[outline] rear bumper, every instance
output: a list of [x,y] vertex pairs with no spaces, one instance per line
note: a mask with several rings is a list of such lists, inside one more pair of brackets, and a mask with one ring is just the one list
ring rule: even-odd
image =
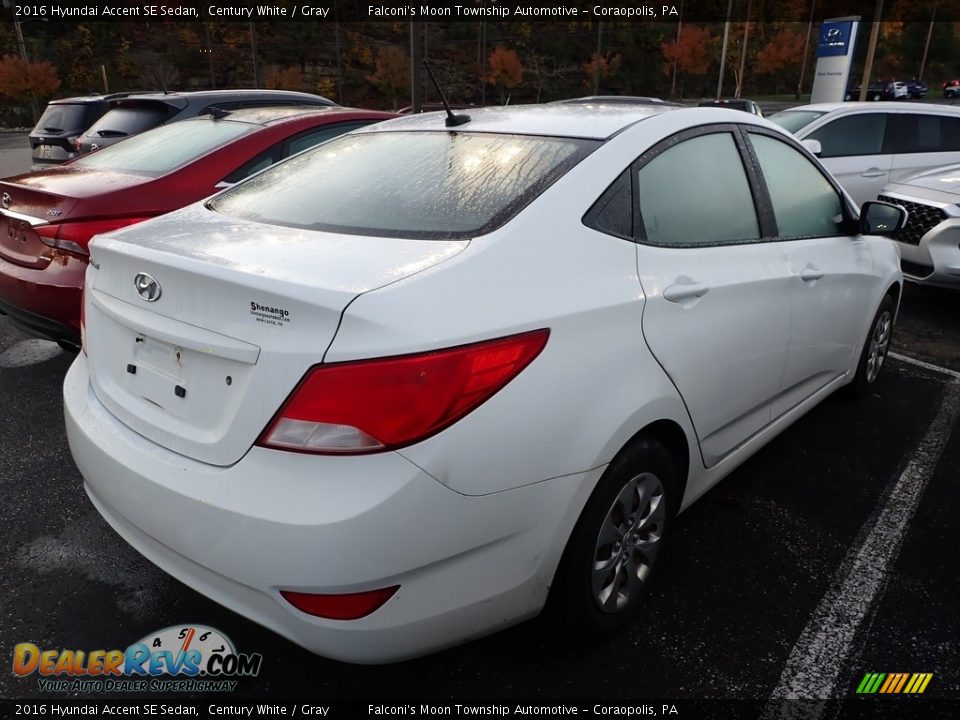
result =
[[[603,468],[475,498],[453,492],[395,452],[359,457],[319,457],[254,448],[235,466],[224,468],[200,463],[162,448],[123,426],[99,403],[89,382],[85,355],[80,354],[68,373],[64,385],[65,420],[70,447],[92,502],[112,527],[146,558],[193,589],[314,652],[340,660],[363,663],[390,662],[425,654],[499,629],[537,614],[545,601],[560,555],[585,499]],[[349,593],[391,586],[401,588],[384,606],[367,617],[351,621],[324,620],[299,612],[280,597],[280,589],[319,593]]]
[[43,269],[27,268],[0,259],[0,312],[9,316],[15,323],[31,333],[57,341],[64,341],[79,346],[80,340],[80,302],[87,263],[82,259],[64,253],[56,255],[52,263]]

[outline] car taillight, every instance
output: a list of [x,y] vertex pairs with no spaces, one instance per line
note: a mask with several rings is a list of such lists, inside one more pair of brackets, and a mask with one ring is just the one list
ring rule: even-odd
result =
[[427,438],[459,420],[498,392],[540,354],[550,334],[547,328],[518,335],[425,353],[317,366],[309,371],[259,438],[257,444],[272,448],[322,454],[354,454],[382,451],[406,446]]
[[89,242],[94,235],[113,231],[149,219],[145,217],[134,217],[130,218],[117,218],[90,220],[37,226],[35,230],[43,243],[49,246],[68,252],[85,256],[89,254],[88,247]]

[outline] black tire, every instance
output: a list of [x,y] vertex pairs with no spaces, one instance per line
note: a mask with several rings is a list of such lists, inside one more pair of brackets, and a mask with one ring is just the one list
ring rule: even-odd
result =
[[892,333],[895,307],[894,302],[890,295],[886,295],[881,302],[872,322],[859,358],[855,377],[848,387],[850,394],[854,397],[864,397],[870,394],[875,386],[889,350],[890,338]]
[[[679,485],[675,463],[663,446],[650,438],[640,438],[620,452],[604,473],[589,499],[569,539],[550,591],[547,616],[560,625],[568,636],[571,632],[576,639],[589,641],[610,635],[631,622],[637,614],[664,541],[666,529],[670,526],[679,506]],[[632,507],[625,507],[623,497],[629,497]],[[615,546],[604,542],[619,536]],[[600,598],[606,596],[606,607],[602,606]],[[620,518],[619,529],[614,518]],[[630,543],[620,541],[629,537]]]

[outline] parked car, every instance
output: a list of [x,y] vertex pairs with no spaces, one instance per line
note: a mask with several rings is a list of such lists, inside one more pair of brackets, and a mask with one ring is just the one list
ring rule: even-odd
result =
[[[866,101],[894,100],[894,90],[891,83],[876,81],[870,81],[866,97]],[[859,101],[861,92],[862,84],[857,84],[848,91],[845,97],[846,101]]]
[[894,100],[908,99],[910,95],[907,83],[900,81],[895,81],[890,84],[890,89]]
[[946,81],[942,84],[943,96],[946,98],[957,98],[960,94],[960,80],[956,79],[952,80]]
[[915,79],[908,84],[907,87],[908,94],[910,98],[917,99],[925,97],[928,92],[928,86],[926,82],[922,80],[917,80]]
[[886,183],[895,182],[925,169],[960,162],[960,109],[948,105],[926,104],[921,105],[902,102],[885,104],[881,107],[839,103],[808,105],[775,114],[769,119],[791,131],[800,139],[817,141],[820,147],[819,158],[858,204],[876,198]]
[[395,116],[389,113],[341,108],[313,108],[303,106],[238,110],[213,117],[205,116],[151,130],[118,145],[58,167],[0,180],[0,311],[29,332],[53,339],[68,347],[80,346],[80,295],[88,260],[88,242],[93,235],[139,222],[187,205],[258,171],[283,158],[348,131]]
[[67,98],[50,101],[29,136],[32,153],[33,169],[40,169],[62,163],[77,156],[76,143],[82,133],[108,110],[110,100],[125,97],[130,93],[116,93],[108,95],[95,95]]
[[698,107],[723,107],[751,113],[758,116],[763,117],[763,112],[759,105],[755,102],[751,100],[740,98],[732,99],[708,99],[702,100],[698,103]]
[[85,294],[85,344],[64,381],[65,415],[70,447],[95,507],[129,544],[191,587],[315,652],[353,662],[395,661],[449,646],[534,616],[548,603],[566,633],[605,634],[624,629],[641,610],[643,591],[679,512],[808,410],[843,385],[869,394],[884,362],[902,284],[895,244],[877,234],[899,230],[906,213],[890,204],[867,203],[859,216],[830,175],[788,133],[755,115],[712,109],[535,105],[475,109],[470,121],[451,130],[441,114],[411,116],[369,127],[287,160],[210,200],[94,240]]
[[960,290],[960,164],[921,173],[884,187],[879,199],[903,207],[908,213],[907,224],[893,237],[899,244],[902,270],[906,279],[922,284]]
[[80,136],[76,143],[77,152],[81,155],[101,149],[126,138],[164,124],[180,121],[208,113],[215,109],[220,112],[245,108],[297,105],[315,107],[334,106],[333,102],[321,96],[301,92],[278,90],[243,89],[178,92],[164,92],[133,94],[109,101],[110,109]]

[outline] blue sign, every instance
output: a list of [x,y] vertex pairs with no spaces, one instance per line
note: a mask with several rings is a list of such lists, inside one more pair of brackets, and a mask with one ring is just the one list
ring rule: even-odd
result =
[[817,58],[847,55],[852,45],[851,40],[851,29],[853,24],[850,20],[840,22],[825,22],[821,25],[817,51]]

